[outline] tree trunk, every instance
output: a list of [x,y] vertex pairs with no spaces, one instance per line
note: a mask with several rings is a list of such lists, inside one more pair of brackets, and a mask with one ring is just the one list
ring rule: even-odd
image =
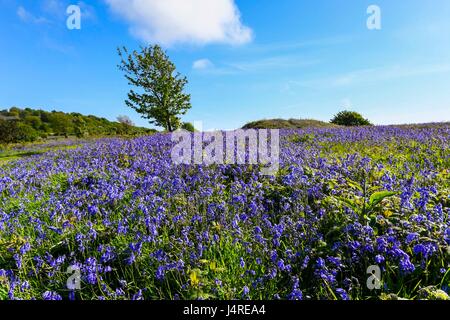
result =
[[172,126],[170,119],[170,116],[167,121],[167,129],[170,133],[171,132],[173,131]]

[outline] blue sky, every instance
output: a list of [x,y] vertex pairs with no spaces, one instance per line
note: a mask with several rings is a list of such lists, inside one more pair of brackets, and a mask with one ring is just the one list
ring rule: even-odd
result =
[[[410,123],[450,120],[450,1],[393,0],[314,0],[93,0],[0,0],[0,109],[13,106],[39,108],[98,115],[113,120],[120,114],[129,115],[138,125],[149,126],[147,122],[123,103],[129,88],[117,66],[116,47],[124,45],[131,49],[152,43],[162,43],[179,70],[190,79],[187,91],[191,93],[193,107],[185,117],[184,121],[203,121],[204,129],[235,129],[248,121],[266,118],[311,118],[328,121],[338,110],[349,109],[360,112],[377,124]],[[71,4],[79,5],[82,11],[81,30],[69,30],[66,26],[66,8]],[[381,8],[381,30],[369,30],[366,25],[368,6],[373,4]]]

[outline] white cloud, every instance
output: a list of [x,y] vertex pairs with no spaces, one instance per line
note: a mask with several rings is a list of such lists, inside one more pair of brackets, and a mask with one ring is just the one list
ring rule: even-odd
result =
[[192,68],[196,70],[203,70],[211,68],[215,67],[214,66],[214,64],[208,59],[199,59],[201,60],[196,60],[193,64]]
[[50,22],[45,18],[41,17],[37,17],[35,16],[24,8],[25,7],[19,6],[17,10],[17,14],[20,19],[25,22],[30,23],[40,24]]
[[114,12],[125,19],[130,23],[130,31],[136,37],[147,42],[155,42],[168,46],[178,43],[186,43],[201,44],[214,43],[243,44],[252,40],[252,30],[242,23],[239,10],[233,0],[109,0],[105,0]]

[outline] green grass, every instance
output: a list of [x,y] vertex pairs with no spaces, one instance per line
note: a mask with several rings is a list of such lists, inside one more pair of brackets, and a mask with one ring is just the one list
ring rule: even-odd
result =
[[43,154],[50,151],[63,150],[69,150],[78,148],[81,145],[73,145],[69,146],[59,146],[46,148],[39,150],[16,151],[12,150],[8,150],[0,151],[0,165],[2,165],[12,161],[35,155]]
[[336,125],[325,122],[317,120],[309,119],[291,119],[287,120],[283,119],[266,119],[262,120],[251,122],[243,126],[243,129],[292,129],[315,128],[330,128],[339,127]]

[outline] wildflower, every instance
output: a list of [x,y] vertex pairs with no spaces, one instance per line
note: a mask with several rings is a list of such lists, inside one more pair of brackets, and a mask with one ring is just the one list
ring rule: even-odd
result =
[[419,234],[415,233],[409,233],[406,238],[406,243],[409,244],[415,241],[419,238]]
[[344,289],[340,288],[337,288],[336,291],[336,293],[338,293],[342,300],[349,300],[349,297],[347,293]]
[[31,250],[31,246],[29,242],[25,243],[20,249],[20,254],[23,255],[29,251]]
[[245,267],[245,262],[243,258],[241,256],[240,261],[240,267],[243,268]]
[[325,260],[322,258],[318,258],[316,264],[318,268],[324,268],[325,266]]
[[16,254],[14,254],[13,258],[14,258],[16,265],[18,269],[21,269],[22,265],[22,257],[20,255]]
[[277,266],[280,270],[284,270],[285,266],[283,259],[281,259],[277,262]]
[[243,292],[242,297],[247,297],[250,291],[248,287],[246,286],[243,287]]
[[407,274],[413,272],[415,269],[415,267],[411,262],[409,258],[410,257],[405,257],[400,260],[400,269],[403,273]]
[[159,266],[156,272],[156,279],[160,281],[163,281],[165,277],[165,271],[163,266]]
[[381,255],[376,255],[375,258],[375,262],[378,264],[383,264],[385,260],[385,258]]
[[23,291],[30,289],[30,285],[28,281],[24,281],[21,285],[20,290]]
[[42,296],[43,299],[46,300],[62,300],[62,297],[60,295],[55,292],[50,291],[46,291]]

